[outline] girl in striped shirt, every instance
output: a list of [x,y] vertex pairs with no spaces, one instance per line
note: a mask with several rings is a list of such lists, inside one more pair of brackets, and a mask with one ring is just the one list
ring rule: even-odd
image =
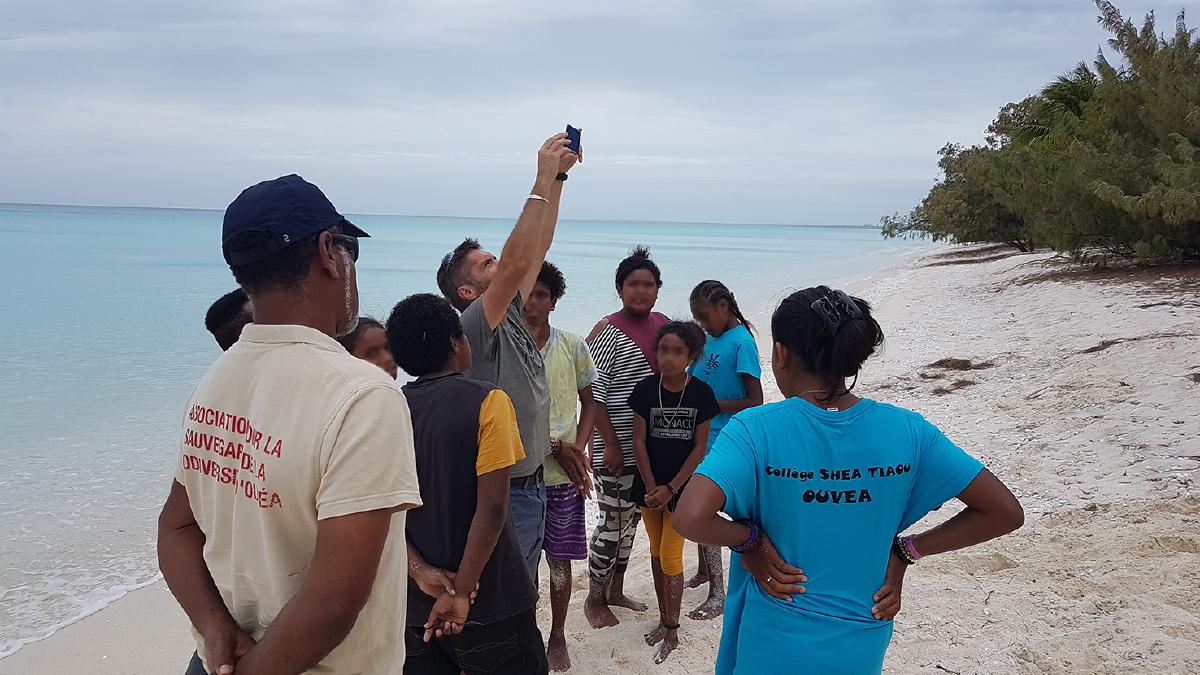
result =
[[627,401],[635,386],[646,377],[658,372],[655,343],[659,330],[669,321],[665,315],[653,311],[662,283],[660,270],[644,247],[638,247],[616,267],[615,285],[623,305],[622,310],[606,317],[597,324],[588,340],[599,376],[593,385],[593,396],[597,404],[596,429],[592,443],[592,461],[600,516],[590,542],[589,559],[590,591],[584,606],[585,616],[594,628],[616,625],[619,621],[610,608],[616,606],[643,612],[647,607],[645,603],[626,597],[623,591],[623,579],[640,516],[638,504],[630,498],[637,471],[633,447],[634,414]]

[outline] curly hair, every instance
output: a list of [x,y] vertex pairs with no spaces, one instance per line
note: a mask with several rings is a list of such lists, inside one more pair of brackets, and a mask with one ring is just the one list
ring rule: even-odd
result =
[[458,314],[446,299],[427,293],[408,296],[394,307],[386,323],[385,331],[390,350],[396,362],[405,372],[414,377],[420,377],[440,370],[446,366],[452,352],[452,340],[464,337],[464,332]]
[[565,277],[559,268],[554,264],[548,261],[544,261],[541,269],[537,277],[536,281],[544,284],[549,291],[552,299],[556,301],[565,295],[567,288]]
[[654,344],[656,350],[663,337],[669,334],[678,336],[686,345],[693,360],[703,355],[706,341],[703,329],[696,323],[692,321],[670,321],[659,330]]
[[650,257],[650,250],[644,246],[638,245],[632,251],[618,266],[615,275],[615,286],[619,291],[630,274],[638,270],[644,269],[651,273],[658,287],[662,287],[661,271],[657,265]]

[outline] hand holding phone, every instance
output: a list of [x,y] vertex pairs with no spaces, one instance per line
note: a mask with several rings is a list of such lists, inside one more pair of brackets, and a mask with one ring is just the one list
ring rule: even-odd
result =
[[581,137],[582,130],[574,127],[568,124],[565,129],[569,139],[568,148],[577,155],[581,164],[583,160]]

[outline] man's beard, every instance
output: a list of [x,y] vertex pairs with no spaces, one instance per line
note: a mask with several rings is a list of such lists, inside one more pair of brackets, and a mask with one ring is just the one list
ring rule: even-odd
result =
[[343,337],[352,333],[356,330],[358,323],[358,315],[354,308],[354,290],[351,280],[351,270],[352,264],[348,255],[344,250],[342,251],[344,274],[343,273],[344,285],[345,310],[344,319],[344,325],[337,337]]

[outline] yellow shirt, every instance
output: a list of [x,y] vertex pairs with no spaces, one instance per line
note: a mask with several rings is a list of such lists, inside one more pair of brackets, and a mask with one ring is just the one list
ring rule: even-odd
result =
[[[186,488],[192,511],[205,537],[204,560],[232,616],[243,629],[259,640],[304,581],[315,546],[318,520],[396,507],[372,592],[347,638],[308,673],[402,673],[404,660],[403,619],[406,610],[407,564],[404,509],[420,505],[409,411],[402,393],[378,366],[353,358],[334,339],[307,327],[248,324],[239,342],[215,362],[194,391],[186,409],[176,480]],[[204,641],[196,634],[197,651],[204,658]]]

